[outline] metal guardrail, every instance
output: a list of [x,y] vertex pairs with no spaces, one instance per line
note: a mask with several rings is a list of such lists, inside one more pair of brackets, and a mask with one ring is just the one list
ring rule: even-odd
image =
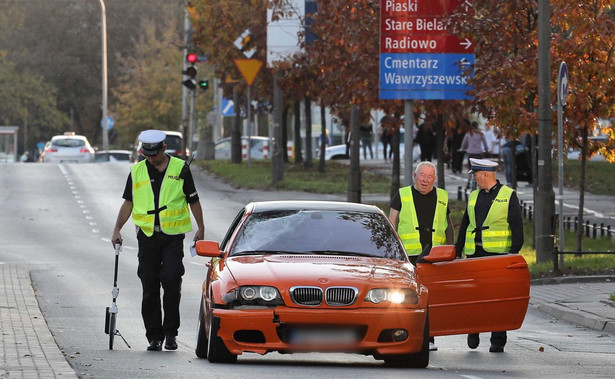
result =
[[615,251],[594,251],[590,252],[586,251],[559,251],[557,246],[555,244],[553,254],[553,266],[554,272],[559,272],[559,256],[562,255],[606,255],[615,254]]

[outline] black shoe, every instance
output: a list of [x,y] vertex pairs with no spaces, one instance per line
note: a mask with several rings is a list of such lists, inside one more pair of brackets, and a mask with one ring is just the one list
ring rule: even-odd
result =
[[155,340],[151,340],[153,341],[150,341],[148,346],[147,349],[149,351],[161,351],[162,349],[162,341]]
[[491,345],[489,349],[489,352],[496,353],[500,353],[504,351],[504,347],[503,346],[495,345]]
[[479,334],[468,334],[467,341],[468,347],[471,349],[476,349],[479,345]]
[[175,350],[179,347],[178,346],[176,342],[176,337],[174,336],[167,336],[165,342],[164,348],[167,350]]

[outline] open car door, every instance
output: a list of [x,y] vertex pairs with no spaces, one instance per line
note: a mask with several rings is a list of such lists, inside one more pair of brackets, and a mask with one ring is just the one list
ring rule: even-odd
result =
[[455,246],[439,246],[432,249],[429,255],[424,258],[427,262],[417,264],[418,279],[428,288],[430,335],[435,336],[511,330],[520,328],[524,319],[529,301],[529,272],[527,263],[521,255],[515,254],[464,259],[455,259]]

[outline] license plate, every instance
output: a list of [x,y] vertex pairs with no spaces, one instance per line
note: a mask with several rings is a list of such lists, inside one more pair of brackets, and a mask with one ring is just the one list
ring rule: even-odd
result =
[[347,345],[356,343],[358,339],[357,334],[355,330],[346,328],[342,329],[313,329],[296,329],[292,331],[290,340],[291,344],[298,345]]

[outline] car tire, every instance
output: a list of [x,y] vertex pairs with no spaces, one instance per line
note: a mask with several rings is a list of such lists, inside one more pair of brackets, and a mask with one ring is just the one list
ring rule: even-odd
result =
[[196,356],[200,358],[207,358],[208,340],[208,336],[206,328],[204,315],[203,308],[203,299],[201,299],[201,304],[200,304],[198,321],[197,332],[197,336],[195,352]]
[[210,308],[209,319],[210,324],[207,349],[207,358],[210,363],[235,363],[237,360],[237,355],[231,353],[226,347],[222,339],[217,335],[220,327],[220,319],[213,316],[213,303]]
[[422,346],[420,351],[416,353],[390,356],[384,358],[385,363],[392,366],[414,368],[426,368],[429,364],[429,315],[427,311],[424,329]]

